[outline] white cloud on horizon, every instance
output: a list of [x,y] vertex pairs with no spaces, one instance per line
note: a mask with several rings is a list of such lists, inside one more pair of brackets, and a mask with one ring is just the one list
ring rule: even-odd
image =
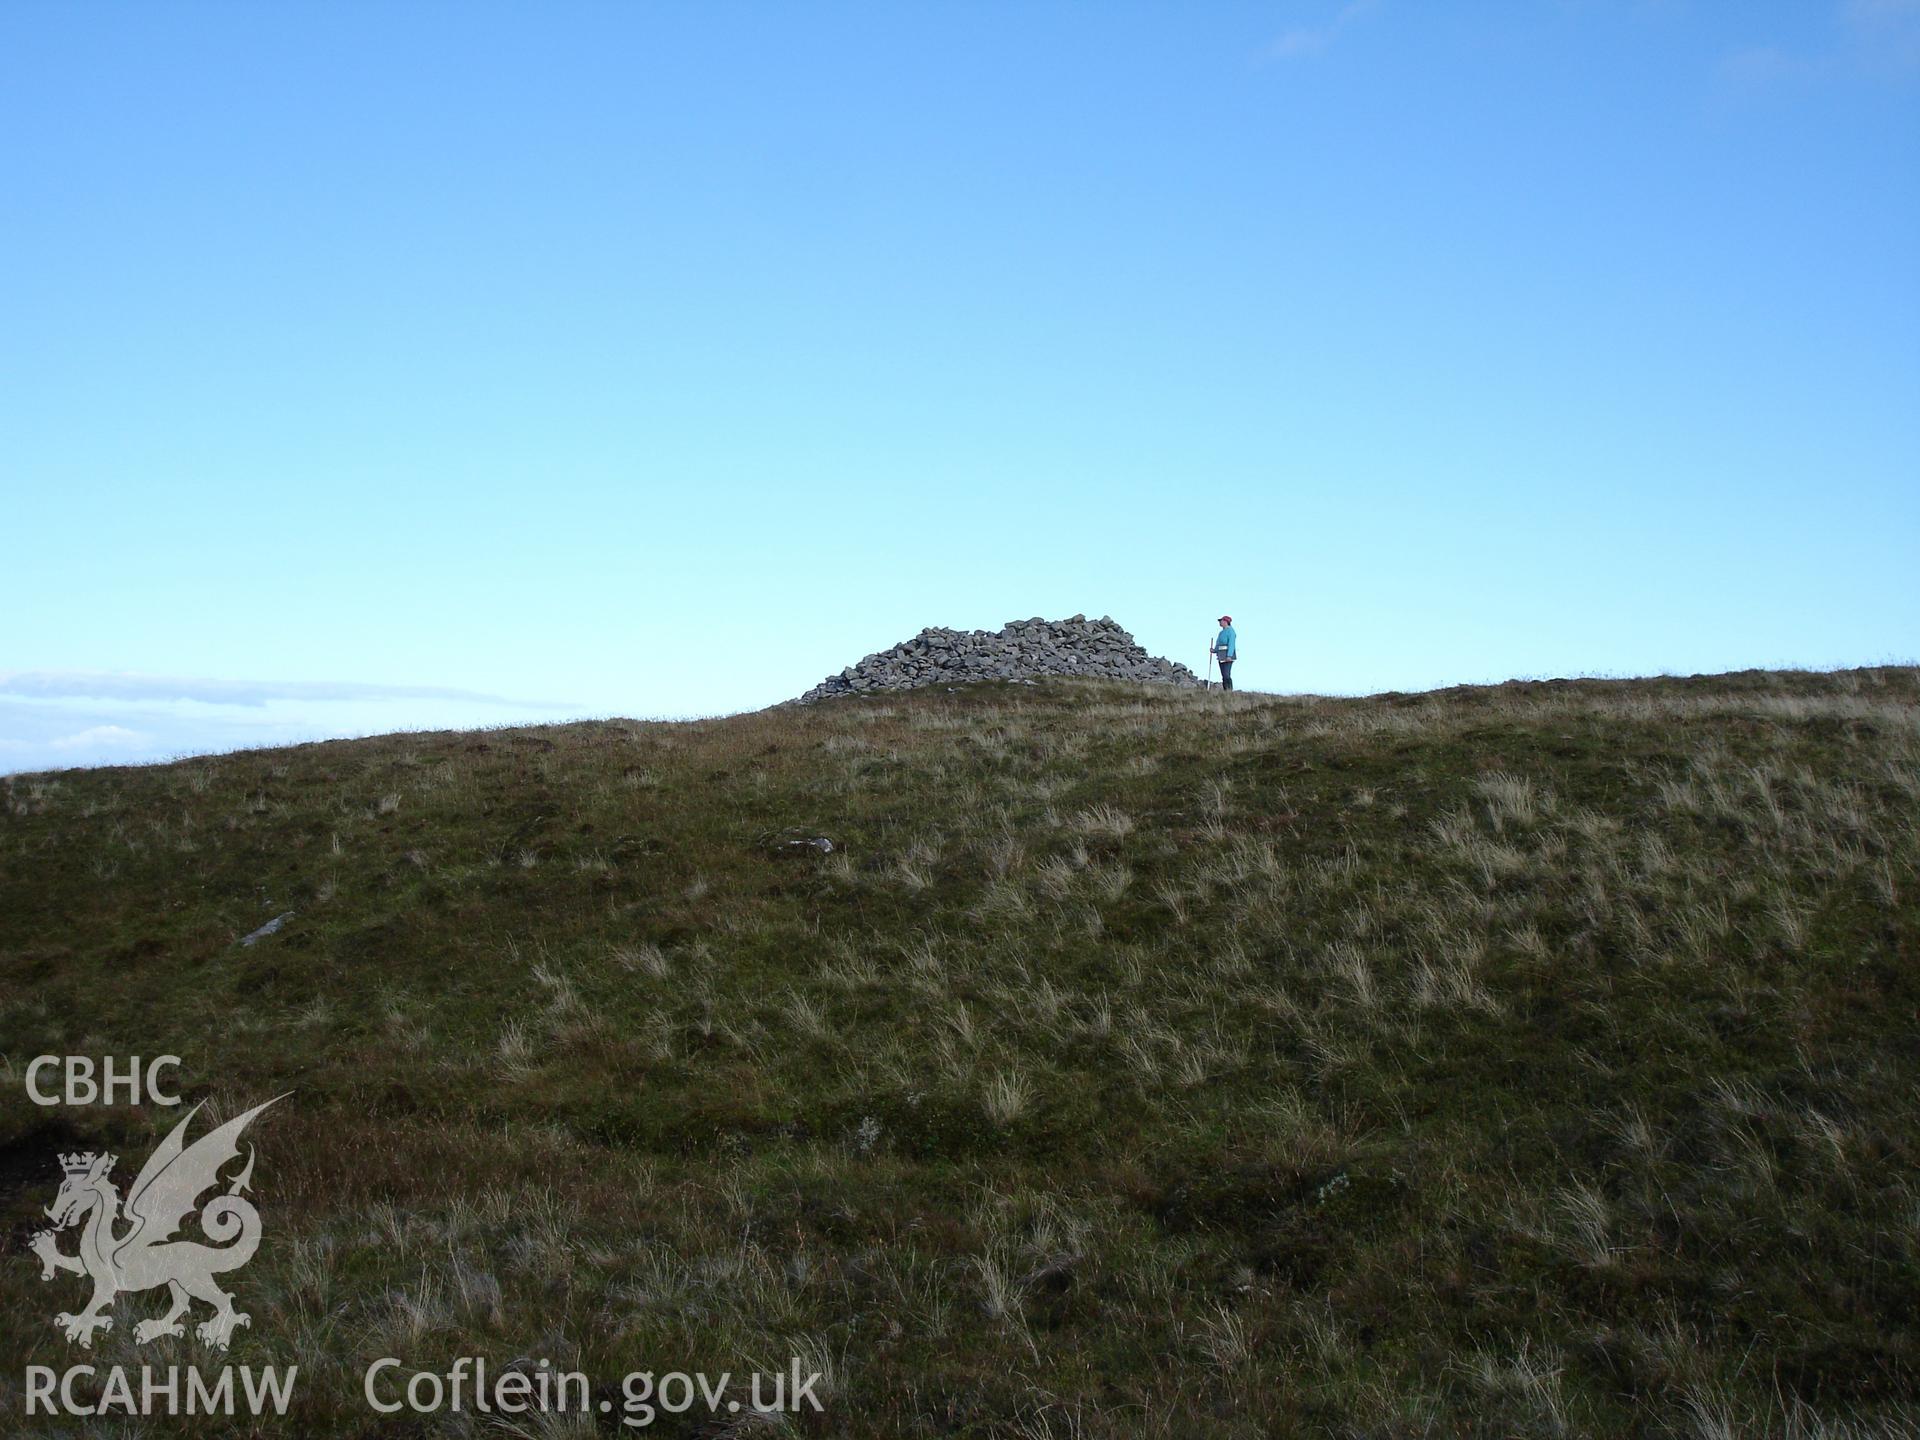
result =
[[543,710],[576,708],[574,702],[517,699],[451,687],[373,684],[357,682],[309,681],[281,682],[145,675],[133,672],[43,671],[0,672],[0,695],[29,699],[82,699],[128,701],[195,701],[208,704],[259,708],[274,700],[321,701],[441,700]]
[[547,723],[583,718],[591,709],[577,704],[515,699],[452,687],[387,685],[343,682],[284,682],[204,679],[88,671],[0,671],[0,773],[8,774],[86,766],[155,763],[186,757],[377,734],[482,729],[508,724]]
[[46,744],[48,748],[56,750],[119,748],[143,748],[150,738],[144,733],[113,724],[94,725],[78,732],[50,740]]

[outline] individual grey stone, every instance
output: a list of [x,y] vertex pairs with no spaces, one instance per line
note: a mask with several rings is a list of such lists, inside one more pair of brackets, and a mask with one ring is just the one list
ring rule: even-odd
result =
[[279,931],[286,921],[291,918],[295,912],[285,912],[278,915],[247,935],[239,939],[238,944],[244,947],[251,947],[262,939]]

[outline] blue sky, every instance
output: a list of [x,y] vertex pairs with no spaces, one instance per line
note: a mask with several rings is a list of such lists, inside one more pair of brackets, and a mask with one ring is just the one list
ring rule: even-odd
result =
[[1247,688],[1355,692],[1554,675],[1912,661],[1920,606],[1920,3],[1220,3],[1201,5],[9,4],[0,18],[0,771],[146,758],[335,734],[595,715],[704,715],[770,704],[929,624],[994,627],[1015,616],[1111,613],[1153,650],[1200,665],[1213,615],[1233,611]]

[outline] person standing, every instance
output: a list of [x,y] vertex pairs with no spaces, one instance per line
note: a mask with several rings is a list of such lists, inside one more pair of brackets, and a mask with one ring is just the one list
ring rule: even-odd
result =
[[1230,615],[1223,615],[1217,620],[1220,627],[1213,648],[1220,672],[1222,689],[1229,692],[1233,689],[1231,674],[1233,664],[1237,656],[1237,635]]

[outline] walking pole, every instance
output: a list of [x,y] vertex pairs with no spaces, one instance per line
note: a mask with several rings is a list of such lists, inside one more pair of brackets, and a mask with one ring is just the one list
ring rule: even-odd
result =
[[1215,654],[1211,640],[1208,649],[1208,674],[1205,688],[1210,691],[1213,684],[1213,675]]

